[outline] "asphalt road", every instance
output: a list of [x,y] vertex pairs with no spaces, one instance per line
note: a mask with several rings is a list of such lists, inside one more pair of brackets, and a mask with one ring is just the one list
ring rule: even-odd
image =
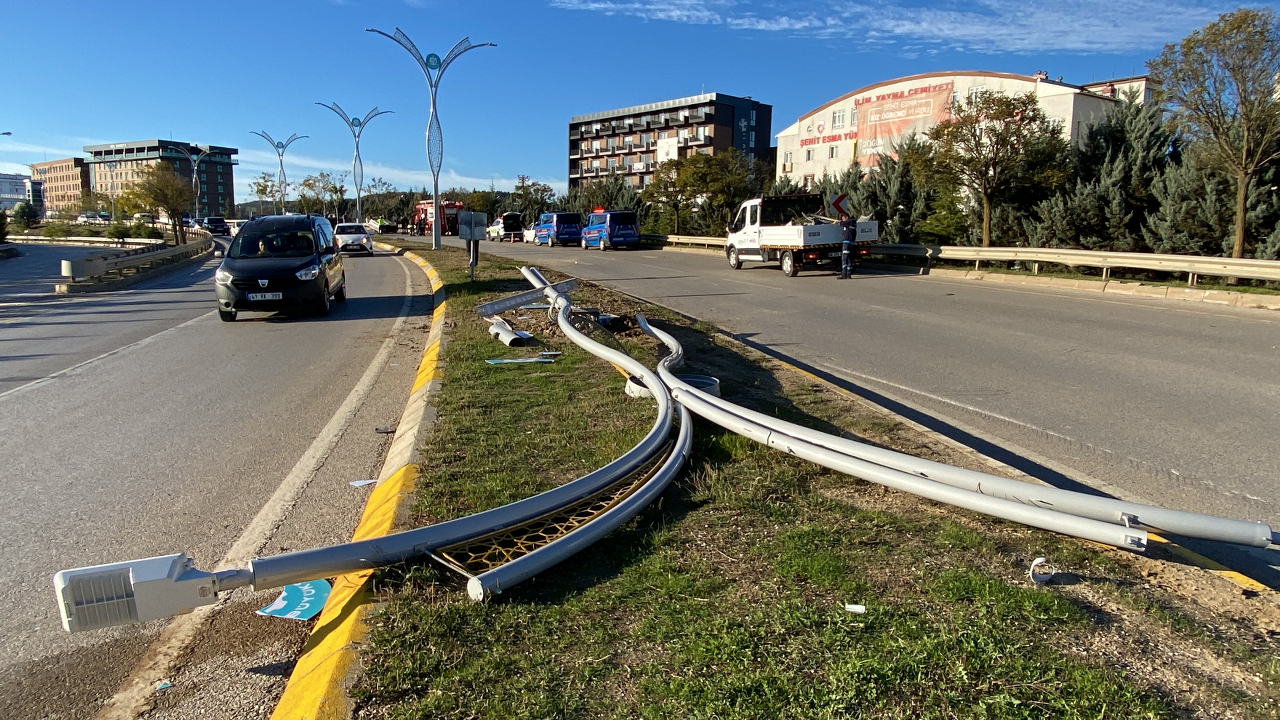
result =
[[[1081,481],[1121,496],[1166,506],[1267,522],[1280,531],[1280,465],[1274,447],[1280,420],[1280,313],[1038,288],[1029,289],[938,277],[860,273],[848,282],[815,270],[788,279],[773,265],[750,263],[734,272],[719,254],[679,251],[600,251],[485,242],[480,249],[550,267],[626,291],[720,326],[767,352],[785,357],[1029,473],[1059,485],[1078,488]],[[1276,566],[1276,553],[1253,554]]]
[[[59,569],[186,551],[206,570],[218,563],[287,479],[301,484],[255,547],[266,553],[348,539],[369,490],[350,487],[349,481],[375,477],[390,436],[375,433],[376,425],[394,425],[404,405],[430,310],[430,294],[420,269],[393,255],[346,259],[350,298],[328,317],[289,319],[245,312],[236,324],[221,323],[213,311],[212,263],[180,270],[124,291],[71,299],[51,297],[49,262],[77,249],[36,247],[28,256],[0,264],[0,348],[0,435],[4,440],[3,485],[6,501],[0,511],[0,545],[6,549],[0,583],[0,717],[89,717],[142,658],[164,622],[74,635],[61,631],[50,577]],[[282,621],[253,629],[249,639],[266,643],[278,662],[290,662],[300,640],[298,623]],[[341,407],[349,415],[314,467],[299,469]],[[241,608],[223,611],[238,619],[265,601],[242,597]],[[403,314],[402,334],[391,334]]]

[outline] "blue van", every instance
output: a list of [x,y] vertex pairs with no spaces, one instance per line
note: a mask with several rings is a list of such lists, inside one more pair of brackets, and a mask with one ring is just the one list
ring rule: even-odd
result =
[[579,213],[558,212],[541,214],[538,223],[534,228],[535,234],[534,242],[539,245],[546,244],[551,247],[558,245],[580,245],[582,240],[582,219]]
[[634,248],[639,246],[640,237],[636,213],[632,211],[609,211],[590,214],[586,227],[582,231],[582,248],[598,248],[604,250],[611,248]]

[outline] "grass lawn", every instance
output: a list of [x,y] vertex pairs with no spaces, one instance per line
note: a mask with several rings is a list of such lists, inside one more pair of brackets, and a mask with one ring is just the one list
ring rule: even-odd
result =
[[[573,559],[481,605],[468,601],[461,577],[428,561],[382,570],[376,578],[383,603],[364,656],[365,672],[353,691],[361,718],[1089,718],[1278,717],[1275,682],[1280,679],[1280,609],[1265,598],[1246,598],[1216,577],[1165,558],[1136,556],[934,504],[826,470],[696,420],[694,453],[683,475],[641,515]],[[654,416],[652,402],[628,398],[619,372],[569,343],[541,311],[512,311],[505,318],[540,338],[542,348],[507,348],[489,338],[474,305],[528,287],[512,262],[484,255],[474,283],[468,283],[463,252],[449,249],[423,254],[442,273],[450,301],[437,425],[428,440],[413,523],[439,521],[504,504],[571,480],[618,457],[648,431]],[[574,294],[575,303],[626,316],[639,311],[682,340],[690,372],[717,375],[727,399],[790,420],[973,469],[991,470],[981,461],[715,333],[714,329],[590,284]],[[628,351],[651,367],[659,357],[656,343],[632,327],[616,334]],[[1060,570],[1063,583],[1037,587],[1027,579],[1027,566],[1042,555]],[[553,364],[490,366],[484,358],[531,356],[542,350],[563,352]],[[845,603],[866,605],[865,615],[848,612]]]

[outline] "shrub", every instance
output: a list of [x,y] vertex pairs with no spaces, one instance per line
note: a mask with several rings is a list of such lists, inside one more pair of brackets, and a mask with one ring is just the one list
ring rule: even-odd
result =
[[7,239],[8,235],[8,222],[7,213],[0,209],[0,243],[5,243],[9,241]]
[[113,223],[106,231],[106,237],[113,239],[120,240],[130,238],[132,235],[130,228],[122,223]]
[[47,223],[44,230],[44,235],[49,238],[58,239],[69,237],[72,233],[72,229],[68,223],[60,221]]
[[158,229],[145,223],[140,222],[134,224],[130,229],[131,236],[135,238],[156,239],[163,239],[163,233]]

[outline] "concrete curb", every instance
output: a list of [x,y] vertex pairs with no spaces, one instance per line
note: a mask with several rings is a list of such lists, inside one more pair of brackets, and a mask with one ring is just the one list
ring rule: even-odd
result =
[[[359,647],[367,637],[369,630],[366,620],[372,611],[371,571],[362,571],[338,577],[327,602],[296,664],[280,700],[271,716],[272,720],[344,720],[353,714],[349,690],[356,678],[359,667]],[[400,253],[420,266],[429,278],[435,301],[432,322],[423,355],[406,405],[375,487],[353,536],[353,541],[389,534],[409,506],[419,474],[420,445],[427,430],[435,420],[435,410],[427,402],[438,391],[439,383],[435,376],[442,339],[446,302],[442,281],[435,269],[418,255],[378,241],[375,246],[384,251]]]
[[55,293],[61,295],[111,291],[121,289],[143,281],[164,275],[191,265],[204,262],[212,256],[212,247],[209,251],[174,262],[158,266],[126,277],[93,283],[60,283],[55,285]]
[[1073,279],[1031,275],[1027,276],[1004,273],[934,267],[927,274],[943,277],[1004,283],[1012,285],[1039,286],[1143,297],[1150,297],[1257,309],[1280,310],[1280,296],[1155,285],[1131,282]]

